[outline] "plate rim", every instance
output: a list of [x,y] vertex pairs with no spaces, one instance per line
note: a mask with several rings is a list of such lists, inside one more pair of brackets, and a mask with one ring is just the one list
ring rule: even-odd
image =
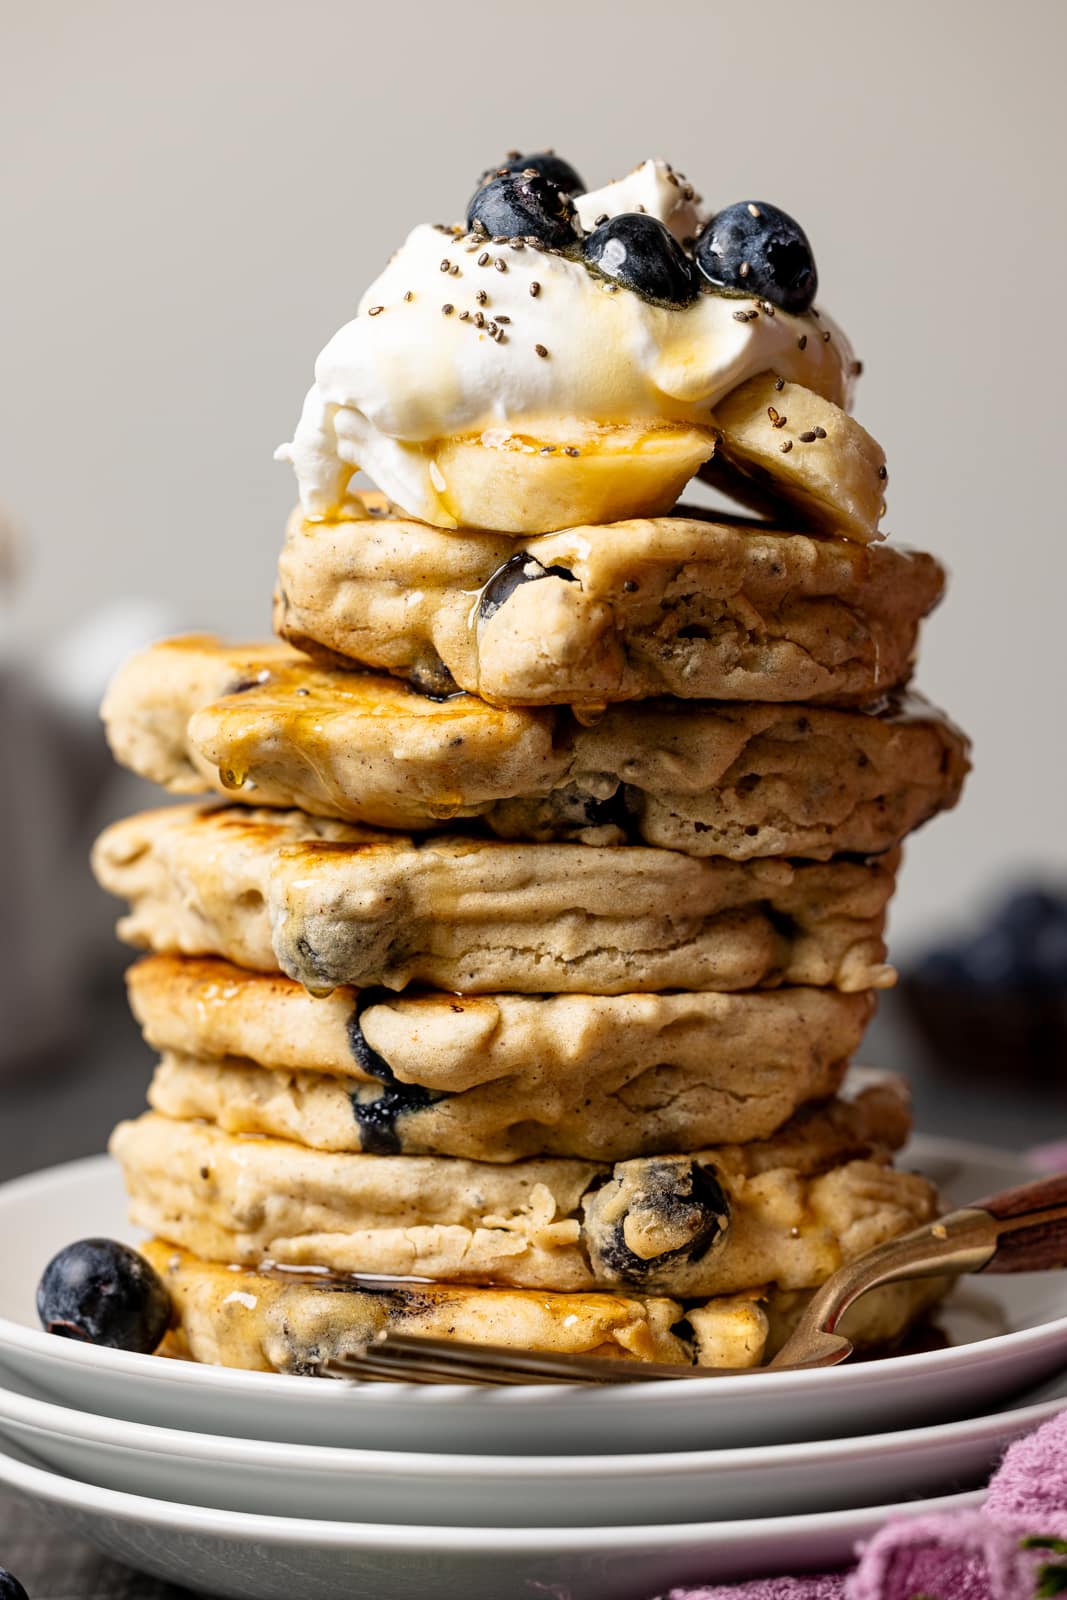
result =
[[812,1532],[816,1527],[841,1532],[898,1517],[978,1506],[986,1492],[981,1489],[952,1495],[830,1512],[795,1513],[784,1516],[699,1523],[672,1523],[624,1526],[491,1528],[346,1522],[229,1511],[158,1499],[100,1487],[26,1463],[0,1449],[0,1486],[50,1503],[136,1525],[203,1534],[278,1547],[312,1544],[352,1550],[378,1548],[517,1556],[524,1546],[541,1554],[587,1553],[609,1547],[613,1553],[674,1547],[698,1541],[710,1549],[744,1536],[758,1526],[761,1538]]
[[279,1472],[308,1470],[377,1475],[392,1478],[465,1476],[492,1480],[579,1479],[590,1474],[614,1480],[695,1472],[720,1473],[834,1463],[871,1455],[896,1456],[925,1448],[997,1435],[1009,1424],[1025,1432],[1067,1408],[1067,1365],[1055,1380],[1044,1380],[1039,1389],[1057,1381],[1063,1392],[1055,1397],[943,1423],[826,1439],[693,1450],[520,1456],[474,1452],[394,1451],[353,1446],[256,1440],[230,1434],[216,1435],[111,1417],[24,1395],[0,1383],[0,1433],[4,1423],[52,1437],[152,1456],[163,1454],[194,1459],[214,1458],[212,1466],[268,1466]]
[[[94,1371],[159,1383],[279,1397],[283,1393],[313,1405],[326,1404],[326,1386],[314,1378],[178,1361],[55,1338],[44,1331],[0,1315],[0,1359],[6,1347],[90,1374]],[[352,1382],[344,1387],[363,1404],[382,1406],[426,1406],[454,1404],[460,1395],[467,1405],[510,1409],[567,1398],[570,1405],[618,1404],[620,1396],[611,1385],[575,1394],[570,1386],[550,1385],[480,1388],[458,1385],[381,1384]],[[1003,1354],[1042,1346],[1048,1340],[1067,1335],[1067,1301],[1063,1314],[1028,1327],[947,1348],[887,1357],[877,1364],[879,1374],[936,1376],[941,1369],[966,1370]],[[916,1134],[904,1149],[904,1160],[984,1161],[1018,1168],[1020,1177],[1040,1171],[1018,1153],[943,1137]],[[29,1198],[61,1181],[99,1178],[105,1171],[118,1174],[111,1156],[102,1153],[47,1167],[0,1184],[0,1206],[8,1198]],[[756,1371],[729,1379],[734,1395],[740,1398],[758,1382],[759,1392],[768,1397],[818,1386],[826,1380],[826,1368],[795,1372]],[[672,1385],[668,1380],[626,1386],[623,1397],[628,1411],[642,1411],[659,1404]],[[833,1369],[838,1390],[855,1388],[871,1377],[871,1366],[845,1363]],[[689,1379],[686,1392],[695,1402],[710,1395],[723,1378]],[[329,1405],[337,1405],[339,1385],[331,1382]]]

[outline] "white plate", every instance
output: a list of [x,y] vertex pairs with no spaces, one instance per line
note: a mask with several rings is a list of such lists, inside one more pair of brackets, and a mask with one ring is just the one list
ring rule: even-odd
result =
[[127,1564],[192,1589],[236,1600],[500,1600],[523,1594],[572,1600],[643,1600],[674,1585],[844,1564],[856,1545],[891,1516],[972,1507],[980,1502],[980,1492],[837,1513],[743,1521],[634,1527],[530,1529],[390,1526],[256,1516],[175,1504],[94,1487],[29,1466],[10,1455],[0,1454],[0,1482],[57,1514],[64,1525]]
[[1038,1399],[991,1416],[874,1436],[732,1450],[565,1457],[422,1454],[279,1444],[162,1429],[63,1408],[0,1389],[0,1441],[34,1464],[104,1488],[225,1510],[271,1515],[445,1526],[472,1523],[481,1527],[600,1526],[736,1519],[848,1509],[886,1500],[970,1488],[984,1482],[1006,1446],[1064,1408],[1067,1380],[1062,1374]]
[[[540,1386],[505,1389],[372,1384],[343,1387],[322,1380],[243,1372],[96,1348],[42,1333],[34,1309],[36,1283],[45,1261],[73,1237],[100,1234],[130,1237],[119,1173],[104,1156],[62,1166],[0,1187],[0,1380],[60,1404],[135,1421],[239,1437],[383,1449],[529,1455],[687,1449],[773,1443],[884,1431],[984,1413],[1060,1370],[1067,1336],[1067,1275],[1054,1273],[972,1280],[961,1290],[953,1313],[954,1333],[961,1342],[949,1348],[830,1369],[586,1390]],[[909,1158],[939,1181],[951,1203],[963,1203],[1034,1176],[1020,1159],[944,1140],[916,1141]]]

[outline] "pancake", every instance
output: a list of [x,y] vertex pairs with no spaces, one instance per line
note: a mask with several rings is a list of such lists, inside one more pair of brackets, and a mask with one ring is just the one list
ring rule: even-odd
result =
[[272,1138],[234,1136],[204,1122],[183,1122],[152,1112],[118,1126],[110,1142],[130,1192],[132,1220],[204,1258],[250,1266],[277,1265],[566,1291],[618,1288],[686,1297],[736,1293],[767,1282],[793,1290],[817,1286],[843,1262],[936,1215],[936,1192],[923,1177],[893,1170],[887,1163],[911,1130],[906,1100],[889,1082],[800,1113],[769,1139],[682,1155],[637,1157],[611,1165],[544,1157],[503,1166],[435,1156],[332,1154]]
[[158,956],[142,959],[129,972],[130,1002],[150,1044],[164,1053],[149,1092],[150,1104],[170,1117],[210,1119],[228,1132],[265,1134],[332,1151],[452,1155],[491,1162],[560,1154],[602,1160],[765,1138],[806,1102],[835,1094],[873,1008],[873,996],[807,988],[729,995],[709,993],[463,997],[435,992],[406,997],[344,988],[318,1001],[289,978],[248,973],[220,960]]
[[323,669],[284,645],[227,646],[207,636],[192,636],[153,646],[128,662],[112,684],[102,710],[115,756],[135,772],[182,795],[214,791],[252,805],[298,807],[308,813],[391,828],[427,828],[480,814],[499,835],[519,839],[620,843],[630,838],[696,855],[742,860],[779,854],[824,860],[837,853],[872,853],[892,848],[912,829],[957,800],[967,768],[967,741],[918,696],[881,704],[871,711],[654,701],[608,709],[588,727],[563,706],[503,711],[465,693],[434,702],[388,676]]
[[[359,1350],[382,1331],[389,1330],[557,1353],[593,1355],[615,1359],[691,1364],[695,1355],[690,1329],[683,1321],[683,1307],[667,1298],[595,1294],[547,1294],[537,1291],[416,1283],[390,1283],[279,1271],[256,1271],[208,1261],[159,1238],[141,1248],[168,1285],[176,1321],[164,1348],[167,1353],[228,1367],[301,1374],[315,1373],[323,1361]],[[714,1364],[750,1367],[759,1363],[766,1343],[768,1319],[755,1298],[727,1299],[705,1313],[702,1345],[721,1358]]]
[[[604,1294],[556,1295],[533,1291],[422,1283],[392,1284],[279,1271],[259,1272],[207,1261],[156,1238],[141,1247],[166,1282],[174,1309],[174,1326],[164,1346],[165,1353],[227,1367],[314,1375],[325,1360],[356,1352],[385,1330],[558,1353],[718,1367],[754,1368],[778,1349],[809,1295],[763,1289],[744,1296],[724,1297],[687,1307],[663,1297]],[[885,1286],[866,1295],[847,1312],[840,1327],[862,1350],[894,1342],[945,1289],[942,1280],[919,1280]]]
[[317,522],[293,514],[280,560],[274,619],[277,631],[302,649],[398,674],[440,694],[460,687],[498,705],[565,704],[588,707],[656,696],[766,702],[868,702],[909,678],[921,621],[941,597],[945,575],[934,558],[918,551],[793,532],[685,508],[670,516],[575,528],[519,541],[495,534],[444,531],[413,520],[374,494],[357,498],[349,520]]
[[730,991],[785,984],[828,986],[850,993],[893,983],[881,932],[899,861],[896,852],[867,860],[729,862],[639,846],[597,847],[580,844],[514,844],[472,836],[413,838],[281,811],[184,805],[140,814],[108,827],[94,848],[94,868],[101,886],[131,903],[118,931],[130,943],[159,952],[218,955],[255,971],[283,971],[319,995],[344,984],[399,989],[414,983],[466,993],[626,993],[674,988]]

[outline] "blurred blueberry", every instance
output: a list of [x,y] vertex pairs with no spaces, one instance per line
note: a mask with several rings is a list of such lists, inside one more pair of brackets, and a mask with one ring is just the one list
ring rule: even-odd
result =
[[1067,892],[1027,883],[1004,895],[972,936],[949,940],[924,952],[913,968],[916,980],[940,987],[1043,990],[1067,988]]
[[1002,901],[995,914],[994,921],[1017,936],[1026,937],[1046,922],[1067,920],[1067,899],[1037,888],[1025,888],[1013,892]]
[[962,949],[947,946],[934,949],[925,953],[916,964],[914,971],[920,981],[931,986],[966,987],[970,981]]
[[1032,943],[1027,952],[1029,970],[1034,980],[1049,987],[1060,987],[1067,991],[1067,924],[1061,915],[1055,920],[1048,920],[1036,930]]
[[1022,980],[1025,969],[1024,953],[1018,941],[1013,938],[1008,930],[994,925],[979,934],[962,948],[961,953],[965,970],[971,981],[983,987],[1012,987]]

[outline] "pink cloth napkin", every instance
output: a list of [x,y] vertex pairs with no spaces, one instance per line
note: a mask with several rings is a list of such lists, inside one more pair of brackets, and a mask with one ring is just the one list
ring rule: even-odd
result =
[[666,1600],[1036,1600],[1042,1596],[1067,1595],[1067,1410],[1009,1448],[991,1482],[984,1505],[977,1511],[939,1514],[890,1522],[859,1550],[859,1563],[850,1573],[802,1578],[774,1578],[736,1586],[671,1591]]

